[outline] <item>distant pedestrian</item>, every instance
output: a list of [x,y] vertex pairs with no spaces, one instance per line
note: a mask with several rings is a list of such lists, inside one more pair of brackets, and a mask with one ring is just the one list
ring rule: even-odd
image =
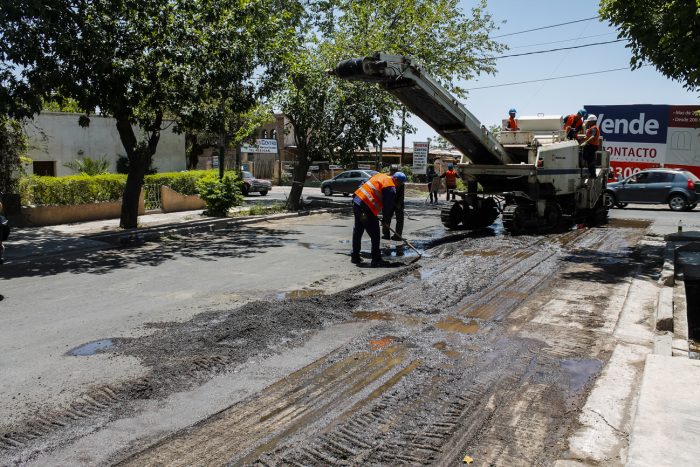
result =
[[4,253],[5,247],[3,242],[8,239],[10,231],[9,222],[7,218],[3,214],[2,216],[3,210],[3,206],[0,201],[0,264],[4,264]]
[[[396,185],[396,196],[394,213],[396,218],[395,234],[390,237],[390,227],[392,216],[385,218],[382,227],[383,239],[402,240],[402,233],[404,224],[405,204],[405,185],[402,183]],[[398,172],[399,166],[397,165],[392,165],[390,169],[390,175],[393,177]]]
[[430,166],[427,173],[428,187],[431,205],[432,203],[438,204],[438,193],[441,181],[439,176],[435,170],[434,166]]
[[454,169],[453,164],[448,164],[448,168],[446,172],[439,177],[441,178],[445,178],[446,190],[446,200],[449,200],[451,194],[453,202],[455,199],[455,191],[457,187],[457,174]]

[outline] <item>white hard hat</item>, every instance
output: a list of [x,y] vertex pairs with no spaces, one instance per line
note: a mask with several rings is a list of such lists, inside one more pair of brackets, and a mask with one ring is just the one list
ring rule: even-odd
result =
[[586,118],[586,122],[593,121],[597,121],[597,119],[596,115],[591,114]]

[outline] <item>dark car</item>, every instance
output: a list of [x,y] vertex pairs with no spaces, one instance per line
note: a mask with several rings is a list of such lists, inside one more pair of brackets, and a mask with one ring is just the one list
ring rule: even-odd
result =
[[321,186],[321,190],[326,196],[330,196],[336,193],[341,193],[346,196],[352,193],[372,176],[379,172],[372,170],[359,170],[351,170],[340,173],[333,178],[322,182]]
[[260,193],[261,196],[265,196],[271,189],[272,185],[271,181],[262,179],[258,179],[254,177],[252,173],[248,171],[242,171],[243,184],[242,189],[243,196],[247,196],[249,193],[256,192]]
[[624,208],[630,203],[647,204],[668,204],[673,211],[682,211],[691,210],[695,208],[700,198],[700,179],[691,172],[675,169],[651,169],[639,172],[619,182],[608,183],[605,194],[606,206]]

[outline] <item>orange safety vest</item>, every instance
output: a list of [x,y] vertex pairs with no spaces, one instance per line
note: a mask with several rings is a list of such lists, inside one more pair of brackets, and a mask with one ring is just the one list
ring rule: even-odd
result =
[[507,125],[507,129],[510,131],[517,131],[518,129],[518,124],[516,119],[510,116]]
[[585,139],[587,140],[592,136],[594,137],[587,143],[593,146],[598,147],[600,144],[600,132],[598,127],[595,124],[593,125],[587,129]]
[[447,187],[455,187],[456,185],[456,176],[457,176],[456,172],[452,169],[448,169],[445,173],[445,179]]
[[574,128],[578,132],[582,125],[583,121],[581,117],[577,114],[572,114],[567,116],[564,123],[564,128],[567,133],[570,128]]
[[380,173],[374,175],[353,193],[362,200],[370,209],[377,216],[383,207],[382,194],[382,190],[387,187],[395,187],[396,185],[392,177],[386,174]]

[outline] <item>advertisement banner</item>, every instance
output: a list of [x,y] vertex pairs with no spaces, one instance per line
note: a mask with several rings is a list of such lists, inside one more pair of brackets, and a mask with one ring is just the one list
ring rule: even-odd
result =
[[427,169],[429,149],[429,142],[413,142],[413,167],[412,169],[414,174],[421,174],[425,175],[427,173]]
[[674,168],[679,168],[691,171],[696,175],[700,177],[700,118],[693,113],[700,111],[700,106],[669,106],[669,107],[669,124],[667,141],[666,146],[666,154],[665,167]]
[[241,145],[241,152],[244,153],[271,154],[277,154],[277,139],[257,139],[255,145],[245,144]]

